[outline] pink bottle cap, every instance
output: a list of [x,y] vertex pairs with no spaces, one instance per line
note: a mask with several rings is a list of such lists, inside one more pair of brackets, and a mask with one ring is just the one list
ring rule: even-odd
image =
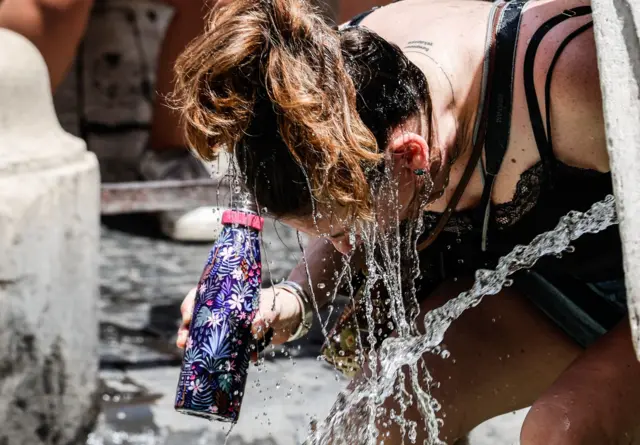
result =
[[261,231],[264,225],[264,219],[258,215],[250,213],[246,213],[234,210],[227,210],[223,213],[222,220],[222,224],[236,224],[252,228]]

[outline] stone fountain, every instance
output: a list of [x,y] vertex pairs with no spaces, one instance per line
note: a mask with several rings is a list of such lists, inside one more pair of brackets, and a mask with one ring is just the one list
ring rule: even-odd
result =
[[31,445],[57,443],[73,444],[83,440],[97,413],[97,296],[99,213],[99,174],[95,156],[87,151],[85,142],[62,131],[54,111],[46,64],[38,51],[26,38],[7,30],[0,30],[0,345],[0,445]]
[[592,0],[595,33],[604,106],[607,140],[623,244],[624,259],[629,311],[636,353],[640,359],[640,185],[638,181],[640,170],[640,2],[633,0]]

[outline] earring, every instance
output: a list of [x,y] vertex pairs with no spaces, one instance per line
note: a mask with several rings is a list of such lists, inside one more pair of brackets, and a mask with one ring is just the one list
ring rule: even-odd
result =
[[415,171],[414,169],[414,174],[418,176],[422,176],[425,175],[426,171],[423,169],[416,169]]

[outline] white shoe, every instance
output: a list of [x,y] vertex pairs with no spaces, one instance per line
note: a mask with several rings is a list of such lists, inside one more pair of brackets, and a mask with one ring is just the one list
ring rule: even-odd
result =
[[[201,207],[186,211],[169,211],[159,213],[160,226],[163,233],[170,238],[179,241],[213,241],[217,239],[222,229],[221,219],[223,210],[212,205],[211,207]],[[140,174],[147,180],[183,180],[207,178],[211,177],[211,169],[207,169],[205,165],[186,150],[174,150],[159,152],[148,150],[142,156],[139,167]]]
[[223,209],[215,207],[200,207],[193,210],[185,212],[174,211],[170,212],[163,212],[159,214],[160,224],[161,229],[164,234],[172,239],[179,241],[212,241],[218,238],[223,227],[221,221]]

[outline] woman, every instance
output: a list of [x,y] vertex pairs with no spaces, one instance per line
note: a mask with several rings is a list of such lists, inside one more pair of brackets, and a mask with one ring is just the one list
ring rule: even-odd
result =
[[[570,210],[583,210],[612,193],[590,8],[585,0],[547,0],[501,4],[448,0],[406,0],[372,11],[336,31],[325,25],[303,0],[238,0],[213,16],[206,32],[179,59],[177,99],[186,120],[188,139],[200,156],[208,160],[227,147],[232,147],[240,173],[259,205],[288,225],[315,238],[305,250],[306,261],[292,271],[288,281],[264,290],[254,329],[257,335],[272,327],[278,344],[300,336],[309,327],[308,308],[311,294],[319,306],[325,305],[343,280],[342,255],[357,265],[360,245],[371,245],[373,220],[383,227],[374,255],[365,247],[365,273],[383,278],[385,287],[399,286],[379,266],[376,255],[394,256],[387,247],[394,231],[402,234],[395,243],[414,244],[396,258],[405,306],[373,299],[393,320],[394,336],[416,332],[405,323],[439,306],[470,286],[473,270],[494,265],[497,258],[552,227]],[[450,444],[493,416],[532,405],[521,432],[522,445],[636,443],[640,421],[640,366],[633,351],[625,304],[619,237],[615,228],[577,240],[574,253],[540,261],[531,272],[515,276],[515,284],[465,313],[447,332],[444,342],[454,361],[427,354],[422,359],[439,385],[430,389],[442,405],[440,438]],[[404,442],[403,430],[383,417],[377,419],[381,442],[393,444]],[[178,346],[185,346],[194,292],[185,299]],[[414,398],[404,416],[422,423]],[[374,345],[386,335],[376,326]],[[357,339],[365,350],[371,338]],[[425,436],[424,428],[418,428],[418,444]],[[384,403],[398,412],[395,400]]]

